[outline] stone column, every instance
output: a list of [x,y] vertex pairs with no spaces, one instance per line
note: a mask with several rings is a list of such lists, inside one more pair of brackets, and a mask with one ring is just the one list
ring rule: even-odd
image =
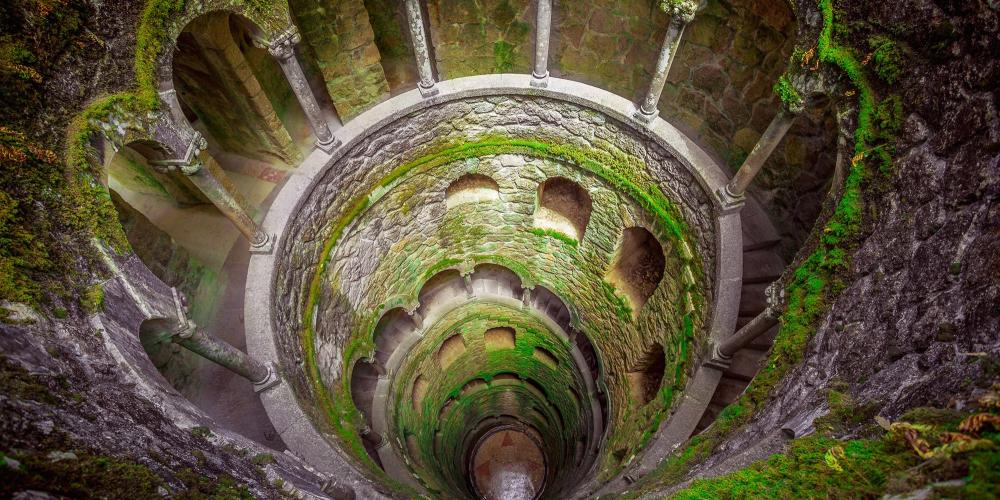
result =
[[229,219],[250,243],[252,252],[269,252],[273,243],[272,238],[260,228],[248,213],[246,202],[235,186],[215,160],[204,151],[208,144],[200,133],[195,131],[184,158],[173,160],[163,160],[150,163],[161,172],[177,170],[187,176],[191,181],[222,214]]
[[418,88],[423,97],[430,97],[438,93],[432,71],[428,41],[423,22],[420,0],[405,0],[406,13],[419,76]]
[[735,206],[741,204],[745,196],[745,191],[762,168],[765,162],[793,124],[795,119],[803,109],[803,105],[799,103],[788,105],[783,103],[781,109],[772,121],[730,182],[720,190],[718,194],[724,206]]
[[224,367],[250,381],[258,392],[277,385],[280,381],[274,368],[258,361],[226,342],[216,338],[205,332],[187,317],[186,301],[176,289],[172,289],[177,315],[176,327],[170,333],[172,341],[193,352],[207,359]]
[[543,88],[547,86],[547,80],[549,76],[547,65],[551,25],[552,7],[552,0],[538,0],[536,8],[536,41],[534,65],[532,75],[531,86]]
[[649,89],[634,117],[643,122],[648,123],[658,116],[658,103],[668,76],[669,71],[686,25],[693,20],[699,7],[697,2],[689,0],[682,0],[678,2],[661,2],[661,7],[671,18],[663,42]]
[[295,54],[294,45],[301,41],[301,37],[296,27],[291,26],[270,43],[267,48],[270,54],[275,57],[304,112],[317,139],[317,147],[329,153],[340,144],[332,132],[322,113],[320,106],[306,79],[305,75]]
[[231,345],[204,332],[189,320],[183,330],[175,334],[173,338],[176,343],[201,356],[224,367],[256,384],[261,384],[269,378],[271,371],[267,366],[251,358],[246,354]]
[[781,312],[778,295],[778,289],[776,285],[771,285],[767,290],[767,308],[731,336],[715,346],[710,364],[717,367],[727,367],[735,353],[747,346],[755,339],[769,330],[777,324]]

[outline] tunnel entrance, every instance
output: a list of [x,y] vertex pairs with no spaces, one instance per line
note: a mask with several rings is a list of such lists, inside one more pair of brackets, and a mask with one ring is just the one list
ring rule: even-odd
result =
[[477,442],[471,456],[470,475],[475,493],[484,500],[531,500],[540,497],[544,489],[547,472],[546,461],[538,440],[527,430],[514,426],[505,426],[492,429]]

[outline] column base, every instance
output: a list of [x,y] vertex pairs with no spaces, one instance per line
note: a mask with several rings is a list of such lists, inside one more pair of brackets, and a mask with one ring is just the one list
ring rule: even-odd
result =
[[530,86],[536,88],[546,88],[548,85],[549,73],[547,70],[544,75],[540,76],[532,73],[532,78],[530,82]]
[[418,88],[420,93],[422,97],[427,98],[437,95],[439,93],[439,89],[433,84],[428,87],[423,86],[422,84],[418,84]]
[[707,366],[714,368],[723,372],[730,368],[733,357],[724,355],[720,350],[718,345],[714,345],[712,348],[712,356],[703,363]]
[[633,114],[633,118],[642,123],[647,125],[657,118],[659,114],[658,110],[648,113],[640,107]]
[[341,141],[335,136],[331,134],[331,137],[325,141],[317,140],[315,144],[317,148],[327,153],[330,153],[341,145]]
[[745,194],[733,194],[729,189],[728,183],[727,185],[717,190],[716,194],[721,204],[723,213],[726,214],[741,210],[745,204]]
[[254,392],[259,393],[280,384],[281,380],[277,373],[276,367],[273,363],[269,363],[266,365],[268,371],[267,376],[261,381],[253,383]]
[[254,239],[259,241],[257,242],[251,241],[249,250],[251,254],[270,254],[273,250],[275,236],[261,231],[256,234]]

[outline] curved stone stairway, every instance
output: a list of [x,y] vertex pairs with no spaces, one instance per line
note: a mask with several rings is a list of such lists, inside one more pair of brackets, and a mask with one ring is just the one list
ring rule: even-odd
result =
[[[762,312],[767,306],[766,288],[779,278],[785,267],[784,261],[778,252],[781,237],[761,206],[749,196],[746,205],[740,213],[743,237],[743,276],[738,320],[736,326],[737,331]],[[751,381],[756,376],[767,356],[778,330],[777,324],[733,355],[729,368],[725,371],[705,412],[694,431],[698,434],[712,424],[722,410],[741,396]]]

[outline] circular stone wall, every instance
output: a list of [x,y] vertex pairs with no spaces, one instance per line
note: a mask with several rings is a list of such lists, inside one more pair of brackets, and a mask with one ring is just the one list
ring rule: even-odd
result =
[[[530,409],[543,418],[532,427],[558,426],[559,441],[545,445],[560,450],[545,457],[553,463],[591,464],[605,479],[635,458],[682,394],[696,354],[714,329],[735,319],[735,312],[718,307],[717,258],[724,230],[711,190],[724,178],[703,154],[659,120],[650,131],[621,120],[621,104],[606,93],[567,82],[604,100],[550,91],[510,92],[501,88],[467,89],[486,77],[448,82],[457,88],[434,99],[381,105],[351,122],[353,137],[331,158],[314,155],[284,189],[265,223],[268,229],[280,222],[280,242],[272,255],[254,258],[270,279],[265,320],[272,329],[254,337],[278,361],[289,387],[313,426],[329,435],[332,443],[379,475],[381,466],[409,485],[419,484],[395,470],[403,467],[431,491],[458,487],[448,474],[429,474],[425,461],[442,457],[434,442],[452,446],[451,458],[466,452],[462,428],[476,425],[467,402],[486,394],[496,402],[511,393],[524,402],[538,397],[530,387],[541,384],[541,401],[516,412],[524,424]],[[464,351],[454,355],[455,370],[431,369],[443,341],[456,330],[426,318],[431,307],[425,288],[448,271],[469,284],[468,302],[456,309],[466,318],[487,316],[496,307],[514,308],[464,332]],[[537,321],[557,302],[566,310],[563,327],[537,329],[505,354],[489,353],[483,344],[486,330]],[[518,306],[497,306],[472,292],[473,280],[484,266],[503,268],[515,277],[506,293]],[[387,316],[406,317],[415,326],[391,342],[379,339]],[[423,402],[415,407],[412,392],[418,373],[429,373]],[[524,387],[495,386],[492,376],[503,373],[516,375]],[[588,351],[596,371],[574,361],[572,352]],[[370,364],[368,387],[361,377],[351,383],[360,364]],[[604,431],[603,439],[583,439],[596,425]],[[462,395],[463,387],[481,379],[482,389]],[[563,476],[548,484],[575,486]],[[450,398],[460,403],[442,411]]]

